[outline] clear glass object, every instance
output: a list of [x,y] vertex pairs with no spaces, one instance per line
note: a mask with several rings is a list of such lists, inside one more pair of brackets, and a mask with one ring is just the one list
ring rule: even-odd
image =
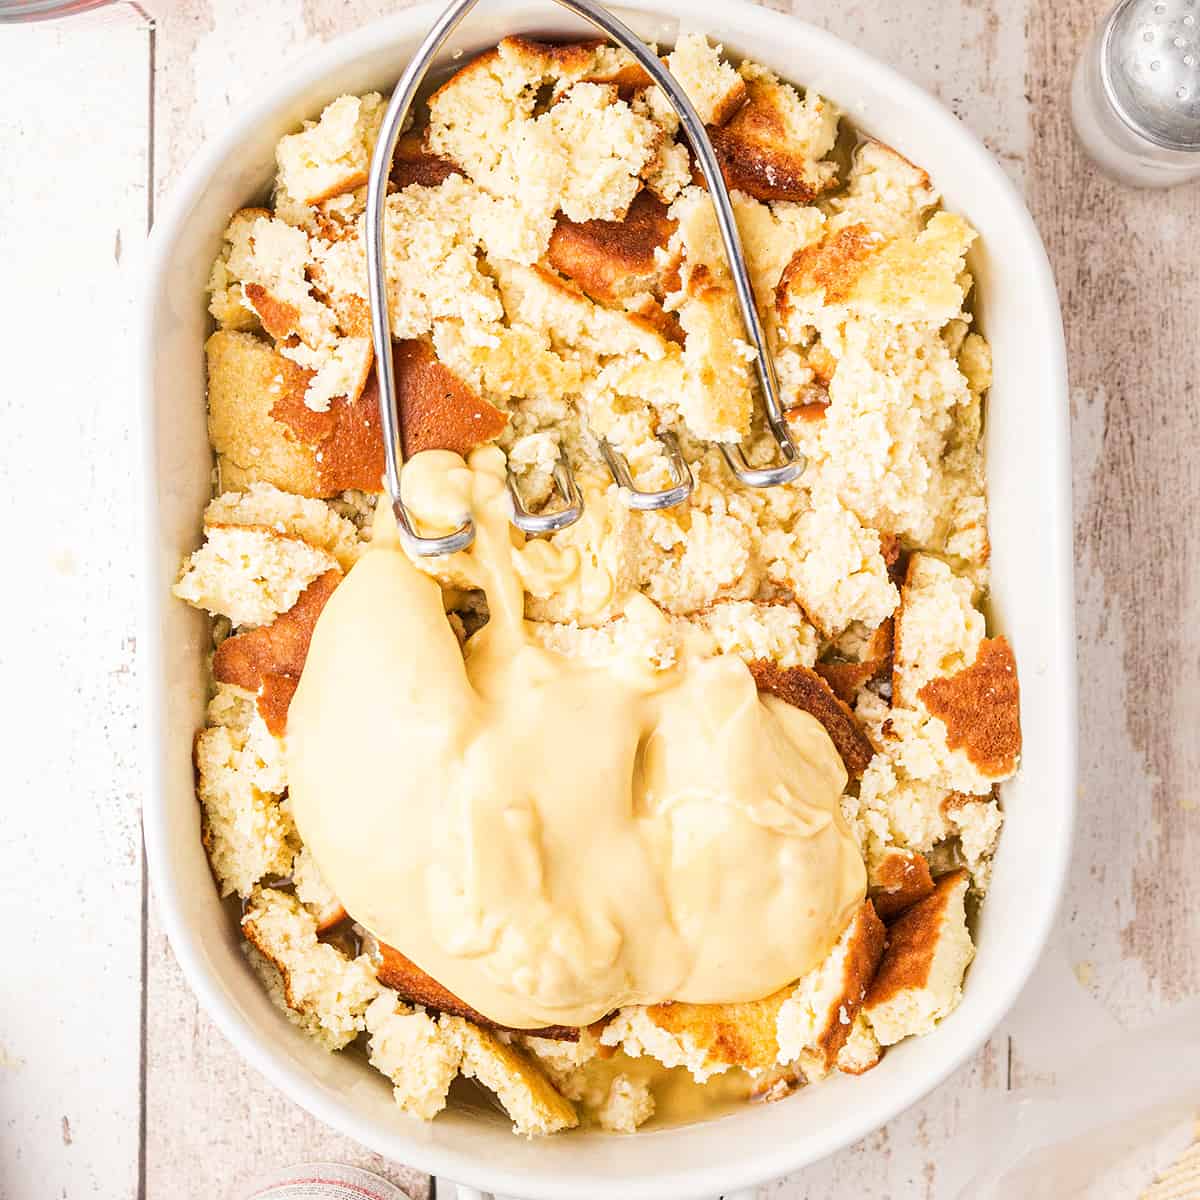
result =
[[66,16],[104,6],[112,0],[0,0],[0,24],[49,19]]
[[1071,98],[1072,117],[1077,137],[1100,169],[1124,183],[1142,187],[1168,187],[1200,177],[1200,0],[1122,0],[1089,39],[1074,73]]
[[249,1182],[244,1190],[233,1192],[234,1200],[411,1200],[407,1193],[376,1174],[353,1166],[324,1162],[316,1162],[296,1165],[272,1171]]

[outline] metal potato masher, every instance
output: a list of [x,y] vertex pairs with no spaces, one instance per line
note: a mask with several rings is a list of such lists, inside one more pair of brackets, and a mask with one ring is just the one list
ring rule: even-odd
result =
[[[384,211],[393,154],[406,117],[436,54],[478,0],[452,0],[429,32],[397,84],[385,113],[371,165],[366,202],[366,259],[385,461],[385,483],[401,533],[409,549],[420,557],[447,554],[467,548],[475,537],[474,523],[469,515],[457,530],[441,537],[420,536],[400,496],[400,426],[384,265]],[[555,0],[564,8],[581,16],[630,53],[663,92],[677,113],[708,186],[746,331],[753,347],[767,424],[779,448],[776,465],[753,468],[739,445],[719,444],[729,468],[742,483],[757,488],[789,483],[802,473],[806,463],[790,437],[780,402],[778,382],[756,306],[729,194],[703,122],[677,81],[627,26],[592,0]],[[600,451],[627,504],[637,509],[663,509],[684,502],[692,492],[693,478],[672,433],[659,434],[672,474],[672,486],[659,492],[636,489],[625,457],[603,438]],[[512,474],[508,479],[513,524],[529,534],[553,532],[573,524],[582,515],[583,503],[567,460],[561,456],[553,474],[560,507],[537,515],[526,508]]]

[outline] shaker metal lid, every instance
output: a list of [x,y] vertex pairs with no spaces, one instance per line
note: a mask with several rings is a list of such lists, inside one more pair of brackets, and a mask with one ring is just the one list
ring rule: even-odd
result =
[[1133,132],[1163,148],[1184,152],[1200,152],[1200,0],[1122,0],[1109,18],[1101,43],[1100,72],[1105,90],[1117,115]]

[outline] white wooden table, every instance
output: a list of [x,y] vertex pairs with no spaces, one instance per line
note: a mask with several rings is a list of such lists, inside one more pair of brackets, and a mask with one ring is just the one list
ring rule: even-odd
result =
[[[312,45],[397,6],[396,0],[145,0],[59,23],[0,29],[0,363],[0,491],[6,506],[0,611],[1,741],[7,777],[0,815],[0,1198],[234,1197],[249,1172],[317,1156],[371,1165],[425,1198],[431,1186],[421,1174],[379,1160],[320,1126],[246,1068],[199,1010],[180,976],[147,895],[139,832],[138,649],[131,634],[138,597],[137,444],[130,344],[141,248],[156,203],[203,139],[215,134],[257,87]],[[1200,541],[1200,349],[1194,308],[1200,276],[1200,186],[1165,194],[1123,191],[1094,174],[1073,145],[1064,102],[1070,67],[1104,0],[776,0],[889,60],[943,98],[987,141],[1028,196],[1058,272],[1071,353],[1082,738],[1081,817],[1074,867],[1054,946],[1017,1010],[971,1063],[931,1097],[862,1143],[765,1191],[776,1200],[940,1196],[964,1168],[963,1133],[980,1101],[1048,1071],[1064,1029],[1083,1038],[1113,1022],[1132,1023],[1200,989]]]

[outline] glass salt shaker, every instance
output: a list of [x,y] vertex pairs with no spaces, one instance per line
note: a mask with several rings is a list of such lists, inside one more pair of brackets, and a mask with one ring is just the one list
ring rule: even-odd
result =
[[1074,128],[1085,150],[1101,169],[1121,182],[1140,187],[1168,187],[1200,177],[1200,0],[1121,0],[1088,42],[1074,74],[1071,99]]

